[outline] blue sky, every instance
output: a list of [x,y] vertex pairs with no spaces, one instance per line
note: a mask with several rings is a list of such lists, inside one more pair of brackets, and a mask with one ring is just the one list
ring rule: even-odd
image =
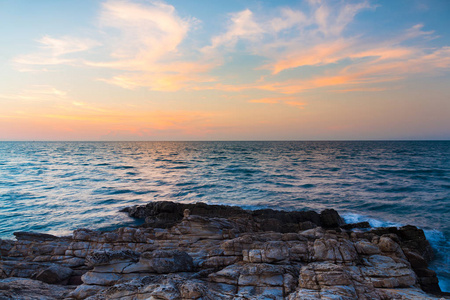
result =
[[450,139],[450,35],[450,1],[318,1],[134,1],[130,0],[80,1],[20,1],[0,0],[0,59],[2,66],[0,88],[0,140],[273,140]]

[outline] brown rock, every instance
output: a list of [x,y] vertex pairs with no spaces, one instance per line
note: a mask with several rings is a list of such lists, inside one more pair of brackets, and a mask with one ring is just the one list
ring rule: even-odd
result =
[[62,284],[69,279],[73,272],[74,271],[70,268],[61,266],[54,264],[49,267],[48,268],[41,271],[36,275],[36,279],[43,282],[51,284]]

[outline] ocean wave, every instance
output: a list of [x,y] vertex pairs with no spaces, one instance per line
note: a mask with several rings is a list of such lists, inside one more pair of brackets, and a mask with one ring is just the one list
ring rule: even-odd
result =
[[157,192],[154,190],[141,190],[121,189],[98,189],[100,190],[95,190],[94,193],[104,195],[115,195],[126,194],[143,195]]
[[[334,208],[338,211],[353,212],[373,217],[369,222],[374,226],[398,225],[392,222],[379,221],[385,219],[422,226],[428,230],[435,229],[442,233],[445,239],[450,239],[450,209],[448,205],[450,198],[449,142],[214,142],[160,142],[44,143],[0,143],[0,237],[10,237],[14,231],[30,228],[31,224],[38,224],[44,232],[68,228],[119,225],[118,207],[144,203],[154,200],[164,200],[229,204],[258,209],[264,207],[294,210]],[[450,264],[440,263],[437,268],[441,277],[450,272]],[[437,238],[430,236],[434,248],[445,247]]]

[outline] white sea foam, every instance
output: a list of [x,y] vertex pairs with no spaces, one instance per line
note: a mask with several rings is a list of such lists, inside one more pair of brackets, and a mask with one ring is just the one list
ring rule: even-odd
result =
[[365,222],[365,221],[369,222],[370,226],[375,228],[378,227],[392,227],[390,226],[398,227],[403,226],[402,224],[388,221],[371,218],[364,215],[362,215],[354,213],[345,213],[347,214],[342,214],[342,216],[346,223],[354,223]]

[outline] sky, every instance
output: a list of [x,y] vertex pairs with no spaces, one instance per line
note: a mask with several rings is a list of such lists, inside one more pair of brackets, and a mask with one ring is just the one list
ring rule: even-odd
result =
[[0,141],[44,140],[83,141],[266,140],[420,140],[450,139],[450,0],[346,1],[231,0],[223,1],[197,0],[152,1],[148,0],[39,0],[0,0]]

